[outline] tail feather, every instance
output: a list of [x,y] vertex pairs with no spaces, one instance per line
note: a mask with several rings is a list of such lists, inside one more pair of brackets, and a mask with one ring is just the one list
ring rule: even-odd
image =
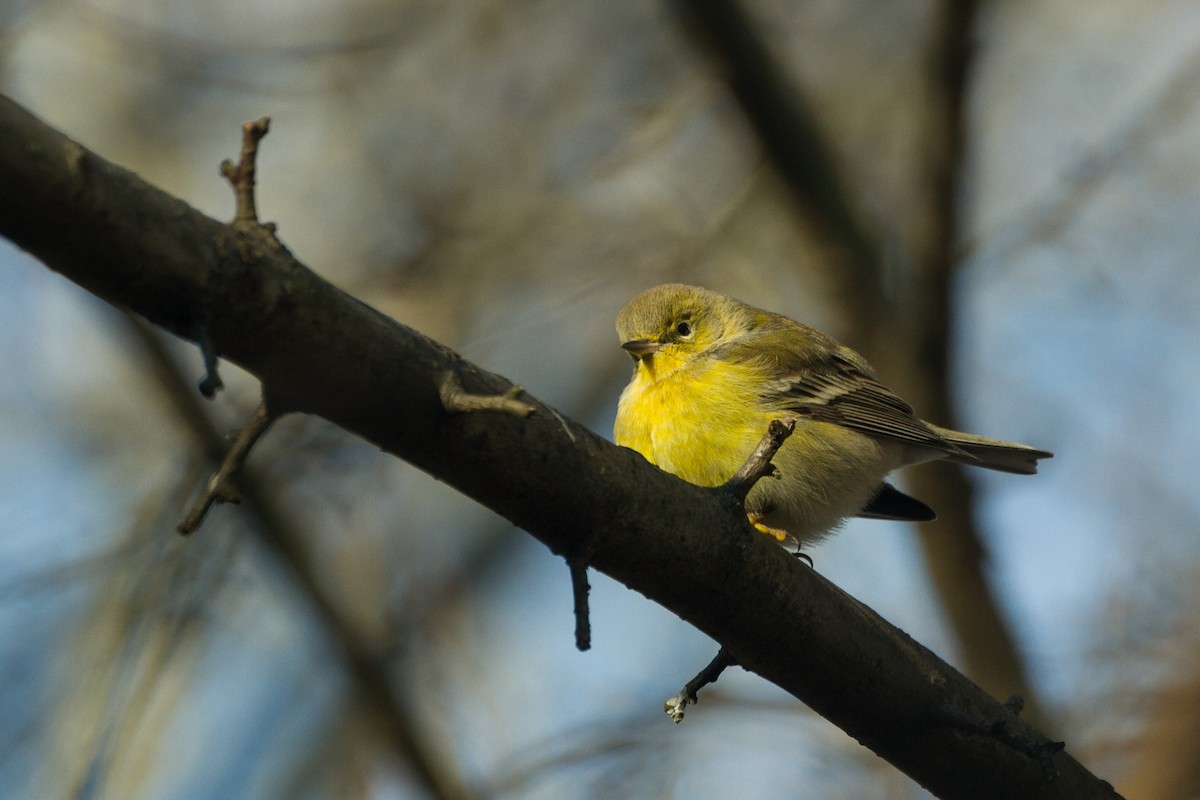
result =
[[936,433],[959,452],[950,451],[947,457],[950,461],[972,466],[978,466],[1001,471],[1019,474],[1036,474],[1038,459],[1053,457],[1052,453],[1022,444],[999,440],[943,428],[926,423]]
[[931,521],[936,519],[936,514],[928,505],[894,488],[891,484],[884,482],[872,498],[857,515],[862,518],[907,521]]

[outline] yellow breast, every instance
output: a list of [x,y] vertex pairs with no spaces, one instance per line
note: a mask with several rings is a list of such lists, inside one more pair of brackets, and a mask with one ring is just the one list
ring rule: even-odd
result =
[[757,404],[756,389],[761,379],[749,365],[706,360],[684,366],[660,354],[638,364],[633,379],[620,398],[614,431],[615,442],[638,452],[661,468],[697,485],[716,486],[728,480],[748,456],[766,429],[767,415]]

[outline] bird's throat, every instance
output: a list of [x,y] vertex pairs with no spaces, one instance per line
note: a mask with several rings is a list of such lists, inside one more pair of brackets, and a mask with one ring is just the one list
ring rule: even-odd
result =
[[640,359],[637,366],[637,379],[646,384],[653,384],[669,378],[681,370],[685,365],[685,360],[669,352],[660,351]]

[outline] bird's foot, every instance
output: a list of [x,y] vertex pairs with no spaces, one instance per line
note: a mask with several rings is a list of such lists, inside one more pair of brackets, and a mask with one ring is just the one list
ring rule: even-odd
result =
[[748,514],[748,520],[752,526],[762,533],[770,536],[775,539],[780,543],[786,542],[790,537],[786,531],[765,525],[761,521],[764,515],[756,512]]

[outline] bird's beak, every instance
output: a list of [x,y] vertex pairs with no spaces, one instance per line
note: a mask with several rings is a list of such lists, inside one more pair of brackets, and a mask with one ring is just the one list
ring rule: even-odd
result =
[[620,346],[638,359],[651,355],[658,351],[662,346],[662,344],[648,339],[636,339],[624,343]]

